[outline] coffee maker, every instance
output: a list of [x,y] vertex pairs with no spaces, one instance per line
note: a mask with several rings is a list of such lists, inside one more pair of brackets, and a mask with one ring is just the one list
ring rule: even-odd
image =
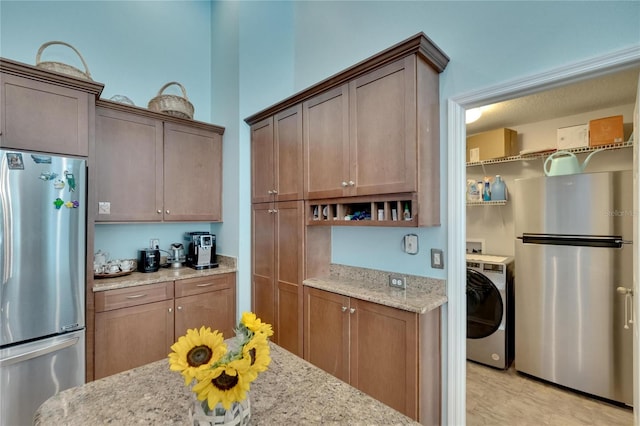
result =
[[186,257],[186,265],[197,270],[219,267],[216,261],[216,236],[207,232],[199,232],[188,232],[184,234],[184,239],[185,245],[188,249]]
[[160,251],[157,249],[140,249],[138,259],[138,271],[146,273],[153,272],[157,272],[159,268],[160,264]]

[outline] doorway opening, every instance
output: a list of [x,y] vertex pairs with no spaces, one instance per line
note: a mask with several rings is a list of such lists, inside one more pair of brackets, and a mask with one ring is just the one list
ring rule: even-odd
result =
[[[466,135],[465,110],[515,99],[556,89],[580,82],[617,73],[640,66],[640,50],[636,48],[617,52],[591,60],[570,65],[551,72],[507,83],[448,100],[448,182],[447,186],[448,200],[448,245],[451,259],[447,277],[448,283],[447,345],[448,363],[446,367],[447,383],[446,390],[447,394],[445,411],[447,424],[465,424],[466,414],[466,272],[465,253],[467,232],[466,225],[466,200],[464,192],[460,188],[466,188],[466,149]],[[634,366],[637,366],[638,344],[634,334]],[[639,407],[637,383],[634,383],[634,406]],[[638,410],[634,410],[635,424],[638,424]],[[638,261],[634,256],[634,266],[637,271]],[[635,185],[634,194],[638,194],[638,189]]]

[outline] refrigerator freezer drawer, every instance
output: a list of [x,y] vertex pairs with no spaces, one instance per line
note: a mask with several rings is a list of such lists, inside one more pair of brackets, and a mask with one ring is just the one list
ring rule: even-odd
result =
[[58,392],[84,383],[85,373],[85,331],[83,330],[0,350],[0,425],[25,425],[32,424],[34,413],[43,402]]
[[632,328],[625,329],[625,297],[617,292],[617,287],[632,287],[632,260],[633,246],[624,244],[621,248],[528,244],[516,239],[516,256],[518,264],[518,280],[515,298],[516,331],[515,366],[518,371],[587,393],[632,405],[633,385],[632,347],[633,341]]

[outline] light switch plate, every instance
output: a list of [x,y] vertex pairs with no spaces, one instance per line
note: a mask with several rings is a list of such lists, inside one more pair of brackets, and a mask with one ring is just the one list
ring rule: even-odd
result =
[[444,269],[444,263],[443,250],[439,249],[431,249],[431,267],[435,269]]

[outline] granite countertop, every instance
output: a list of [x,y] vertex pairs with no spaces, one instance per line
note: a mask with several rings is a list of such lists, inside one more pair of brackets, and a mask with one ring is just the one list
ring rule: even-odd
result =
[[388,283],[388,277],[391,272],[368,269],[335,264],[331,264],[329,276],[309,278],[303,281],[304,285],[339,294],[388,306],[416,313],[423,314],[439,307],[447,302],[446,291],[446,284],[445,280],[403,274],[406,278],[406,289],[391,288]]
[[[382,425],[419,424],[409,418],[278,346],[271,343],[271,363],[268,370],[260,375],[251,385],[251,425],[302,424],[350,424]],[[34,425],[90,425],[111,424],[117,425],[134,424],[189,424],[189,409],[196,397],[185,384],[180,373],[169,371],[168,360],[162,360],[58,393],[43,403],[35,414]]]
[[201,277],[235,272],[237,271],[235,258],[226,256],[218,255],[218,260],[219,266],[216,268],[197,270],[189,267],[173,268],[161,268],[156,272],[148,273],[134,272],[128,275],[118,277],[94,279],[93,292],[97,292],[143,285],[176,280]]

